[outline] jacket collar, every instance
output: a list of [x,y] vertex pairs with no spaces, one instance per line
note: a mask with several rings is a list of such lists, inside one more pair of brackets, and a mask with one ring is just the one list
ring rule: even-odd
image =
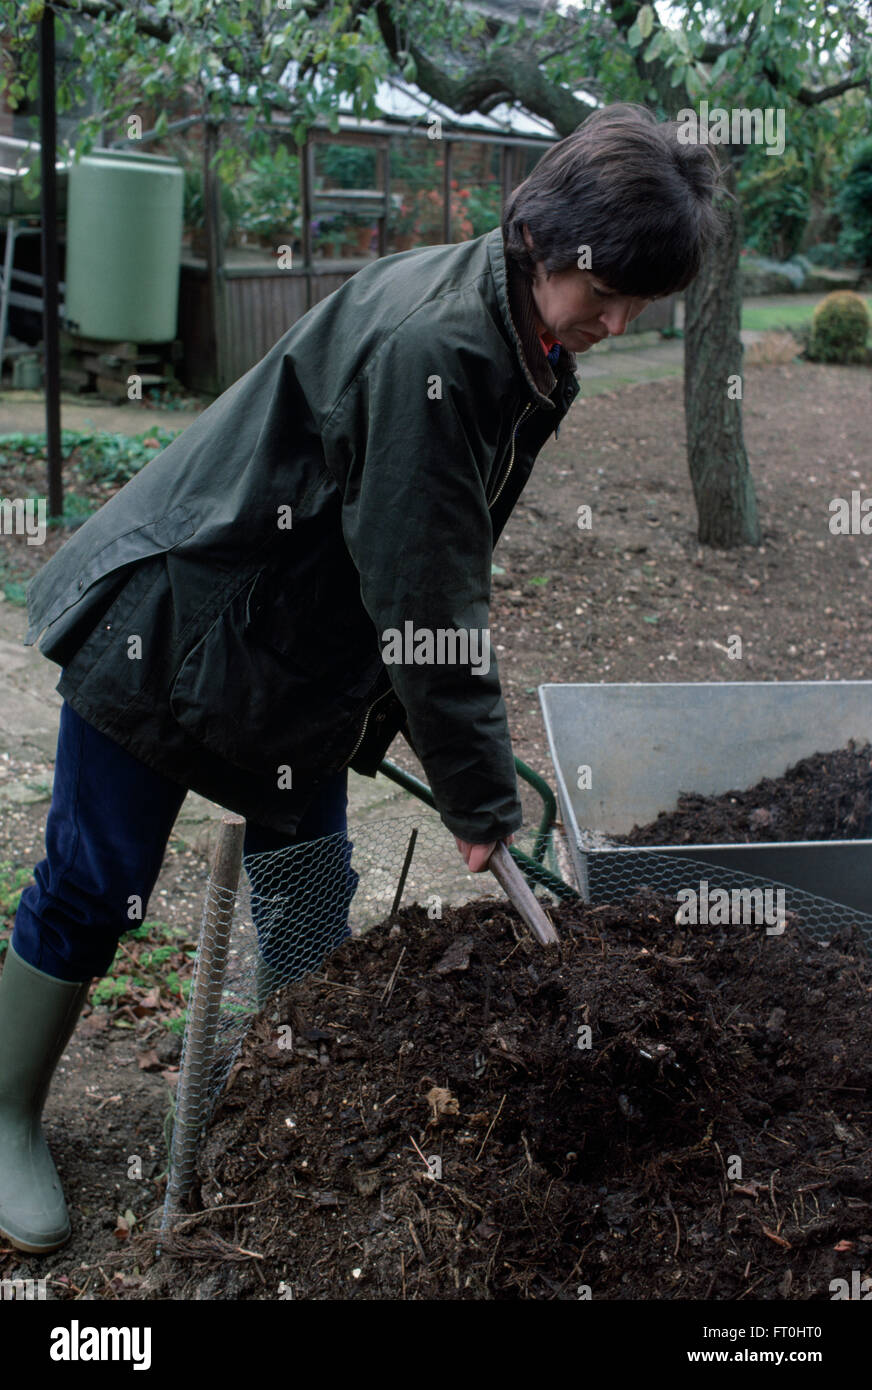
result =
[[[490,266],[500,308],[510,339],[515,347],[522,371],[536,398],[538,404],[554,409],[556,404],[550,398],[558,380],[544,351],[535,326],[534,303],[529,283],[515,264],[505,256],[502,229],[498,227],[486,235]],[[560,376],[567,372],[575,372],[577,356],[562,347],[558,367]]]

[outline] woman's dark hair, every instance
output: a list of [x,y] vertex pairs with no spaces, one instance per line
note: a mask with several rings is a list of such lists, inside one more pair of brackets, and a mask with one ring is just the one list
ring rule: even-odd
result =
[[[698,273],[707,250],[722,229],[721,217],[713,204],[714,193],[722,187],[719,161],[709,145],[678,142],[678,121],[658,122],[652,112],[637,103],[617,103],[595,111],[570,135],[549,148],[530,174],[509,196],[503,208],[502,225],[506,255],[518,264],[528,280],[534,278],[534,263],[541,260],[549,273],[579,265],[579,247],[590,246],[590,271],[618,293],[638,297],[657,297],[685,289]],[[522,236],[526,223],[535,248],[531,255]]]

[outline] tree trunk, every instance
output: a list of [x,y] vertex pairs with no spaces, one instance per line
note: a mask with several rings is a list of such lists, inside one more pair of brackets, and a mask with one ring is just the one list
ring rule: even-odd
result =
[[[688,462],[698,515],[698,540],[703,544],[726,549],[746,544],[759,545],[761,537],[755,490],[744,442],[742,426],[742,344],[739,336],[741,301],[739,270],[742,224],[740,205],[727,199],[723,205],[726,224],[724,234],[685,293],[685,404]],[[730,193],[735,191],[735,169],[728,157],[725,184]]]

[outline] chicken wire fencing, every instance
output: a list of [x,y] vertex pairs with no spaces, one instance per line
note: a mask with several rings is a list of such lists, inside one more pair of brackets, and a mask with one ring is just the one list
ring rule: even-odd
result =
[[[402,907],[417,903],[437,919],[447,906],[502,894],[490,873],[469,874],[448,831],[433,812],[423,811],[355,826],[352,840],[345,831],[278,850],[242,856],[245,821],[229,816],[224,819],[221,843],[207,884],[197,953],[194,964],[175,1100],[168,1183],[161,1230],[166,1230],[181,1217],[180,1205],[193,1183],[198,1142],[236,1059],[250,1023],[276,991],[319,970],[327,957],[347,939],[361,936]],[[538,852],[541,862],[528,857],[523,868],[530,884],[541,893],[544,907],[559,900],[564,884],[553,845],[532,832],[515,834],[514,847]]]
[[[419,812],[354,827],[352,840],[343,832],[282,849],[243,857],[244,820],[226,816],[218,851],[207,886],[180,1063],[167,1189],[161,1228],[164,1232],[184,1216],[180,1207],[193,1184],[198,1144],[253,1019],[278,989],[318,971],[330,953],[351,937],[359,937],[402,907],[416,902],[437,919],[446,906],[502,895],[489,873],[469,874],[448,832],[434,813]],[[674,897],[682,890],[705,883],[709,897],[719,887],[731,895],[732,920],[756,922],[772,936],[797,927],[822,941],[847,932],[865,950],[872,944],[872,916],[786,884],[703,861],[651,851],[604,853],[610,842],[597,837],[597,854],[584,854],[584,895],[592,904],[619,903],[645,888]],[[531,834],[516,833],[514,847],[524,855],[523,872],[545,908],[576,894],[568,855],[559,838]]]

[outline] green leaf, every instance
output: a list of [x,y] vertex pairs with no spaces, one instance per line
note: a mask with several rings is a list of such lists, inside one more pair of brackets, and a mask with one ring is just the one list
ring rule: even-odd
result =
[[697,97],[703,89],[703,85],[700,81],[696,70],[693,65],[689,65],[686,70],[686,89],[691,97]]
[[636,22],[643,40],[649,38],[653,30],[654,20],[654,12],[653,7],[649,4],[644,4],[640,10],[636,18]]
[[725,69],[730,55],[727,50],[719,55],[709,73],[709,81],[714,82],[721,76]]
[[639,27],[638,20],[635,20],[627,32],[627,43],[633,49],[638,48],[643,41],[643,36]]
[[644,54],[645,61],[651,61],[657,57],[663,47],[665,40],[665,31],[661,28],[654,36]]

